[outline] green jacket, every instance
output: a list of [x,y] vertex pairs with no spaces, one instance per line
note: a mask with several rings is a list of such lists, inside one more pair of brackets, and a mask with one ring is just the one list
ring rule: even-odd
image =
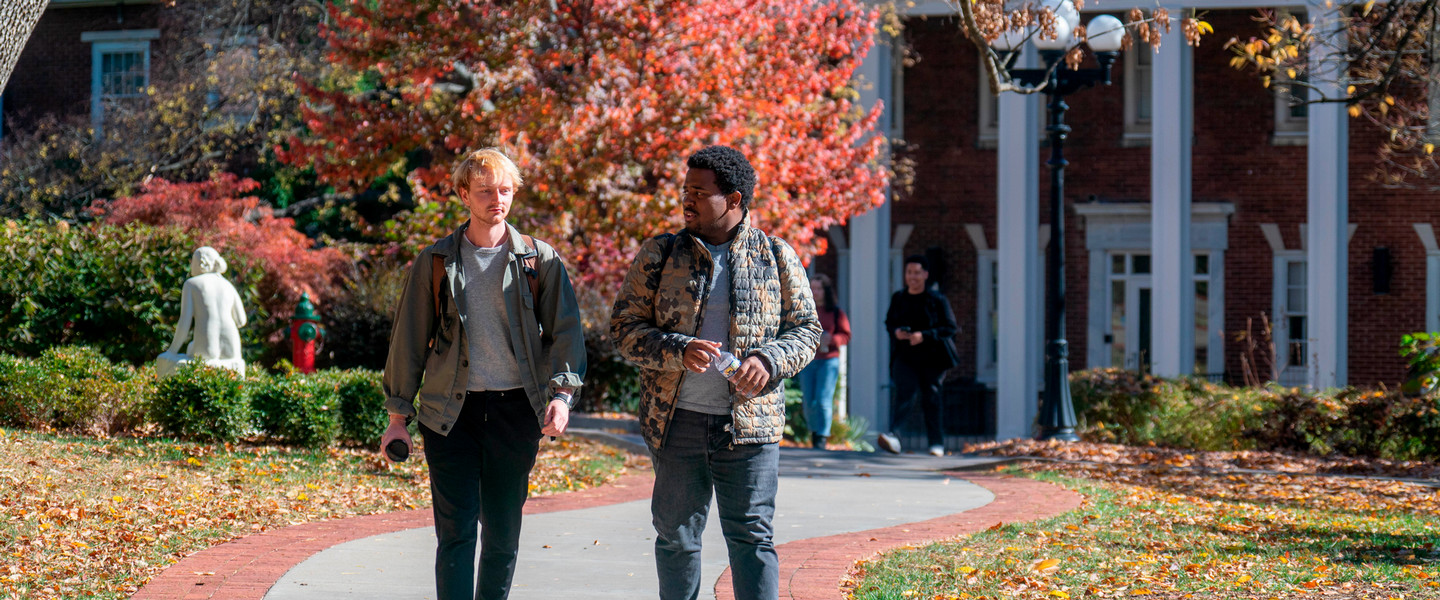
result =
[[[760,356],[770,370],[771,379],[756,398],[738,396],[731,385],[732,436],[736,444],[776,443],[782,438],[785,422],[783,380],[797,374],[811,361],[822,332],[804,267],[794,250],[784,241],[742,224],[729,253],[731,280],[729,347],[737,357]],[[617,352],[640,368],[642,388],[640,415],[642,434],[651,449],[662,449],[686,371],[683,362],[684,349],[699,330],[706,298],[706,283],[713,274],[713,262],[708,250],[685,229],[678,234],[665,234],[643,242],[620,289],[612,314],[611,331]]]
[[[396,310],[383,382],[387,412],[413,418],[417,416],[416,395],[420,422],[435,432],[448,435],[460,412],[468,383],[469,355],[465,326],[466,319],[465,282],[460,273],[458,250],[468,223],[424,250],[413,261]],[[543,426],[544,411],[555,388],[580,388],[587,366],[583,331],[576,298],[564,265],[552,246],[537,240],[532,250],[518,231],[507,223],[511,252],[503,281],[504,295],[514,352],[524,380],[524,388]],[[437,324],[436,295],[432,287],[432,256],[442,256],[445,272],[438,295],[443,314]],[[533,298],[521,259],[537,253],[539,300]]]

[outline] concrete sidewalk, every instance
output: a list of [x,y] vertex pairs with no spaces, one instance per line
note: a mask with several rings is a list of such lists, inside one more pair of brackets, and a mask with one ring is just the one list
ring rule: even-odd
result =
[[[838,453],[784,448],[774,536],[776,545],[807,539],[923,521],[984,506],[995,498],[984,488],[940,474],[937,469],[973,465],[976,458],[891,457],[849,452]],[[657,596],[649,499],[578,510],[527,515],[525,521],[516,576],[510,597],[515,600],[537,600],[560,597],[636,599]],[[434,598],[433,566],[435,543],[433,528],[428,527],[363,538],[327,549],[292,569],[263,597],[267,600]],[[704,541],[703,597],[713,598],[714,583],[728,565],[725,546],[713,506]]]
[[[782,561],[782,598],[840,598],[839,581],[851,563],[883,549],[981,530],[997,522],[1042,518],[1079,506],[1079,496],[1046,483],[955,472],[993,464],[998,460],[955,456],[895,455],[782,448],[775,542]],[[135,599],[226,598],[237,600],[386,599],[434,598],[433,565],[435,541],[427,510],[296,526],[214,547],[180,561],[135,595]],[[657,594],[648,493],[652,480],[646,472],[594,490],[533,499],[528,504],[512,598],[518,600],[561,597],[651,599]],[[713,510],[705,538],[702,598],[729,598],[726,548]],[[573,432],[643,451],[637,435],[614,430],[578,429]]]

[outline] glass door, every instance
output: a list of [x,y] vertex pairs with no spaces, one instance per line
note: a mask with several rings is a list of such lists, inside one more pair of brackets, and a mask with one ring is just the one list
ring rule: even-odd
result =
[[1111,366],[1148,373],[1151,351],[1151,306],[1152,290],[1149,253],[1130,253],[1122,252],[1111,254],[1110,283],[1108,304],[1110,308],[1109,331],[1104,337]]

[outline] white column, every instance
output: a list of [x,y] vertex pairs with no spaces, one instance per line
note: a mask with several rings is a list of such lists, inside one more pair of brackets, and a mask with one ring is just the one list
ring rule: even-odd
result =
[[[1001,440],[1032,436],[1041,376],[1040,366],[1043,346],[1038,342],[1043,324],[1036,318],[1042,298],[1038,269],[1040,264],[1037,235],[1038,211],[1038,151],[1039,123],[1036,117],[1038,96],[1003,93],[999,98],[997,165],[998,326],[996,437]],[[1019,60],[1023,66],[1035,66],[1035,53],[1027,47]]]
[[[1307,370],[1311,387],[1321,388],[1343,385],[1347,381],[1348,281],[1348,123],[1344,103],[1310,104],[1308,120],[1308,163],[1307,186],[1308,207],[1307,282],[1307,321],[1312,363]],[[1335,9],[1318,4],[1308,7],[1316,25],[1316,43],[1310,58],[1310,82],[1316,87],[1311,96],[1342,97],[1345,93],[1345,63],[1328,46],[1345,44],[1345,31]]]
[[[1153,296],[1151,342],[1153,372],[1161,377],[1191,374],[1194,363],[1194,299],[1193,260],[1191,256],[1191,199],[1193,116],[1193,53],[1177,31],[1165,40],[1154,59],[1152,68],[1151,179],[1152,212],[1151,238]],[[1144,44],[1137,44],[1131,51],[1150,52]],[[1171,14],[1181,14],[1181,7],[1172,7]]]
[[1426,253],[1426,271],[1425,332],[1431,332],[1440,331],[1440,246],[1437,242],[1433,227],[1430,223],[1414,223],[1413,227],[1421,241]]
[[[884,336],[884,318],[888,303],[890,230],[890,202],[888,198],[885,205],[850,219],[847,283],[849,304],[846,308],[852,325],[852,336],[849,346],[847,371],[848,377],[847,399],[850,415],[866,419],[871,439],[887,419],[882,411],[888,408],[888,341]],[[865,58],[856,76],[861,80],[861,106],[867,108],[883,100],[888,108],[891,102],[891,45],[882,33]],[[880,134],[888,135],[888,128],[882,124]],[[890,120],[882,116],[879,123],[886,124]]]

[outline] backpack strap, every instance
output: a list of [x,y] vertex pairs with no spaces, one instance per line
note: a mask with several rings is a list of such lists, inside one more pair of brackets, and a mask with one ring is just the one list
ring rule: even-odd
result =
[[[532,297],[538,301],[539,296],[538,265],[538,251],[533,237],[529,235],[521,235],[525,242],[532,250],[529,255],[521,259]],[[432,272],[431,281],[432,301],[437,322],[443,314],[441,303],[442,298],[441,291],[445,276],[444,257],[439,255],[432,254]]]
[[538,250],[534,239],[531,235],[522,234],[522,238],[532,251],[528,256],[522,258],[523,269],[527,277],[532,296],[538,303],[539,293],[538,271],[537,267],[538,261]]
[[432,270],[431,285],[433,305],[437,321],[441,317],[443,313],[440,302],[441,298],[441,287],[445,277],[444,257],[436,254],[432,254]]

